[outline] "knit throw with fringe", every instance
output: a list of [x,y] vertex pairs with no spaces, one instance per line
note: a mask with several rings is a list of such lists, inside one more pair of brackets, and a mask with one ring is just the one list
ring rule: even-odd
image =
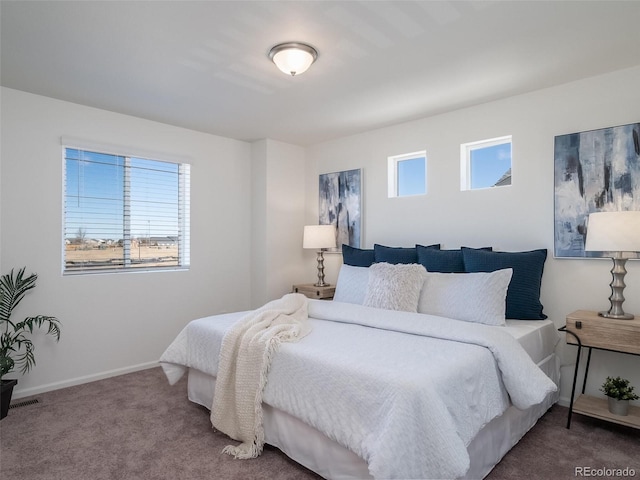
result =
[[262,398],[272,358],[282,342],[295,342],[307,335],[311,330],[311,324],[308,318],[308,299],[302,294],[287,294],[281,298],[268,303],[256,310],[249,313],[235,324],[224,336],[219,357],[219,365],[210,419],[214,428],[224,433],[233,439],[241,442],[238,446],[228,445],[222,451],[240,459],[254,458],[261,454],[264,444],[264,435],[262,411]]

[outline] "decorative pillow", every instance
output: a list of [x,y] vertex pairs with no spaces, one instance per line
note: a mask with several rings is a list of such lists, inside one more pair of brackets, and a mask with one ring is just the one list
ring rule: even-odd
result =
[[335,301],[363,305],[367,289],[369,274],[369,268],[342,264],[336,284],[335,293],[333,299]]
[[[418,263],[417,251],[415,247],[390,247],[377,244],[374,244],[374,257],[376,263],[381,263],[383,262],[393,264],[413,264]],[[440,244],[435,244],[424,248],[440,249]]]
[[347,265],[362,267],[368,267],[374,263],[374,249],[361,249],[342,244],[343,263]]
[[547,249],[543,249],[521,252],[499,252],[462,248],[465,267],[466,272],[489,272],[501,269],[513,268],[513,275],[507,292],[506,307],[506,319],[538,320],[548,318],[543,312],[543,307],[540,301],[540,289],[544,265],[547,255]]
[[442,316],[460,320],[498,326],[505,325],[506,297],[513,270],[509,268],[487,273],[436,273],[428,272],[420,297],[417,312]]
[[[429,272],[454,273],[461,273],[465,272],[462,249],[452,250],[443,250],[427,247],[420,245],[416,245],[416,249],[418,257],[418,263],[422,264]],[[493,247],[482,247],[481,250],[491,251]]]
[[399,310],[413,312],[417,312],[418,303],[426,275],[426,271],[422,265],[414,264],[406,264],[394,265],[387,263],[375,263],[369,269],[369,279],[363,305],[367,306],[392,310]]

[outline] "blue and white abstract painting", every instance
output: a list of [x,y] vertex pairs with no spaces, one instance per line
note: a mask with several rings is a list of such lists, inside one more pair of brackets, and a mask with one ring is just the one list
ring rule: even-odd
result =
[[319,224],[324,225],[330,224],[337,226],[337,234],[336,243],[338,247],[333,251],[341,251],[342,243],[360,249],[361,236],[362,168],[344,171],[323,174],[319,175]]
[[603,252],[584,252],[588,215],[595,212],[640,210],[640,123],[624,125],[558,136],[555,137],[554,155],[555,159],[555,228],[554,249],[555,257],[603,257]]

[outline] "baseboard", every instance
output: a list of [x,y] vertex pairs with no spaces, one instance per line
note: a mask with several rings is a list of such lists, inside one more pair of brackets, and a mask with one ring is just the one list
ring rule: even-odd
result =
[[74,386],[104,379],[125,374],[152,368],[159,366],[159,361],[155,361],[108,371],[97,374],[78,377],[60,382],[57,382],[20,390],[14,389],[12,400],[16,400],[27,397],[40,394],[51,391]]

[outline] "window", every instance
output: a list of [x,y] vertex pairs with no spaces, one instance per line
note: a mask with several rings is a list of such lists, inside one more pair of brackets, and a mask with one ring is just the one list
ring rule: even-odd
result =
[[472,190],[511,185],[511,135],[492,139],[468,143],[461,145],[461,190]]
[[409,154],[388,157],[388,197],[397,197],[417,195],[422,195],[426,194],[426,152],[422,151]]
[[189,207],[190,165],[87,150],[64,146],[64,273],[86,273],[175,268],[188,268],[190,261],[190,211]]

